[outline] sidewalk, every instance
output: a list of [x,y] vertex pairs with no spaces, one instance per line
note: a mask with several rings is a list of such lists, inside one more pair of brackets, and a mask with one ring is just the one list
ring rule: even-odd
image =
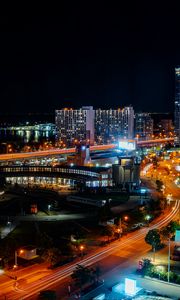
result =
[[144,278],[136,276],[135,279],[137,279],[137,284],[145,289],[150,291],[154,291],[163,296],[166,296],[172,298],[179,299],[180,295],[180,285],[169,283],[156,279],[148,278]]

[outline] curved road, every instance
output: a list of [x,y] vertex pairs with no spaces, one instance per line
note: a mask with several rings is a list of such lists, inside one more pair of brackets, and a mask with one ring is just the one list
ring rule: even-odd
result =
[[[128,247],[135,245],[141,241],[145,245],[144,238],[148,230],[155,228],[160,228],[164,226],[179,213],[180,206],[180,202],[176,201],[174,206],[172,210],[158,218],[154,224],[148,228],[144,228],[132,234],[128,237],[123,238],[119,243],[119,241],[115,242],[103,250],[99,249],[93,253],[89,255],[79,263],[86,266],[88,265],[92,265],[100,261],[103,261],[103,263],[106,263],[106,258],[111,255],[117,252],[124,251]],[[61,268],[57,270],[52,271],[52,273],[46,276],[42,277],[36,279],[34,274],[33,280],[36,280],[32,282],[29,277],[27,283],[22,286],[18,287],[6,285],[0,286],[1,290],[8,300],[18,300],[22,299],[24,300],[32,297],[32,296],[37,294],[40,290],[47,289],[52,287],[52,285],[58,284],[60,285],[63,280],[71,275],[76,266],[77,262]],[[142,245],[142,248],[138,249],[143,256],[145,250]],[[133,254],[129,253],[126,259],[132,259]],[[0,299],[5,299],[3,295]]]

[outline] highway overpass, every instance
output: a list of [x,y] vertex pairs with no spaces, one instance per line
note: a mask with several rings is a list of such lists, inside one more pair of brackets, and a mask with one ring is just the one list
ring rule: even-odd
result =
[[[26,159],[36,158],[52,156],[61,155],[69,155],[75,153],[75,147],[72,148],[58,149],[57,148],[48,150],[29,152],[20,153],[2,154],[0,156],[0,161],[8,161]],[[143,141],[137,141],[137,145],[141,147],[145,146],[156,145],[164,143],[173,142],[174,138],[165,138],[163,139],[154,139]],[[90,151],[103,151],[118,148],[117,144],[109,144],[107,145],[102,145],[90,146]]]

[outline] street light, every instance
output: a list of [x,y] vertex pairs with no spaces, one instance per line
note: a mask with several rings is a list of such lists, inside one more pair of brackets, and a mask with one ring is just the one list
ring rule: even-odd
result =
[[121,238],[122,230],[122,225],[121,216],[119,219],[119,226],[118,231],[117,229],[119,236],[119,240]]
[[149,221],[151,218],[151,216],[150,215],[146,215],[145,220],[147,221],[148,227],[149,225]]
[[121,232],[120,228],[117,229],[118,235],[119,240],[120,238],[120,230]]
[[19,252],[19,254],[23,254],[24,252],[24,250],[22,248]]
[[[17,260],[18,253],[16,249],[15,252],[15,263],[13,267],[14,269],[17,268],[18,265]],[[21,248],[19,251],[19,254],[23,254],[24,252],[23,248],[22,250]]]
[[84,246],[82,244],[79,249],[80,249],[81,253],[81,260],[83,258],[83,254]]
[[17,250],[15,250],[15,263],[13,267],[14,268],[18,267],[17,266]]
[[12,223],[13,222],[9,221],[8,220],[7,225],[9,225],[9,232],[11,232]]

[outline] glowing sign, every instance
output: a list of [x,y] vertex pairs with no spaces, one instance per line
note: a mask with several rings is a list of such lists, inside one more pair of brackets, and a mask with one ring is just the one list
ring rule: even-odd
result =
[[128,295],[135,295],[137,291],[136,284],[136,280],[125,278],[125,294]]
[[180,230],[176,230],[175,235],[175,242],[180,242]]
[[141,188],[140,191],[141,194],[143,194],[147,192],[147,190],[143,188]]
[[127,150],[131,150],[129,151],[135,150],[136,147],[135,140],[128,140],[122,139],[124,140],[119,140],[119,148],[122,149]]

